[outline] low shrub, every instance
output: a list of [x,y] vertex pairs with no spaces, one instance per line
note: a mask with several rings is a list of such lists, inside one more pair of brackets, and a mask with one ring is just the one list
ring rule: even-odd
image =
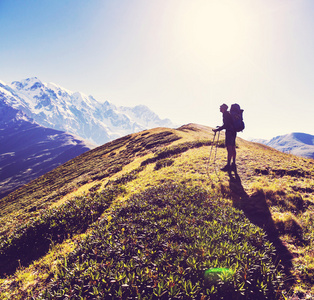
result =
[[279,233],[283,235],[283,234],[287,234],[300,240],[302,240],[302,228],[297,219],[291,212],[286,212],[288,213],[275,214],[274,217],[274,221]]
[[[155,153],[154,157],[147,159],[141,163],[141,166],[144,166],[148,164],[156,162],[156,161],[172,157],[172,156],[176,156],[189,150],[189,149],[198,148],[204,146],[208,146],[212,144],[212,142],[207,140],[202,141],[188,142],[166,148]],[[221,147],[220,145],[217,146]]]
[[83,298],[104,299],[252,299],[280,299],[281,274],[273,262],[275,258],[275,249],[271,243],[267,241],[265,233],[247,220],[243,213],[230,207],[222,207],[210,200],[207,192],[199,188],[188,188],[183,185],[173,185],[169,184],[148,189],[140,194],[132,196],[123,206],[116,209],[108,221],[101,222],[70,256],[47,290],[41,294],[40,299],[62,299],[66,298],[77,299]]
[[287,196],[287,200],[290,204],[291,209],[295,211],[295,212],[304,211],[305,209],[305,202],[302,197],[299,193],[294,193],[296,194],[288,194]]
[[170,166],[174,163],[174,160],[172,159],[163,159],[158,161],[157,160],[156,166],[155,164],[154,170],[158,170],[165,167]]
[[123,168],[123,166],[121,165],[116,165],[114,166],[109,168],[102,172],[97,171],[96,174],[92,175],[91,178],[91,179],[95,181],[96,180],[100,180],[111,176],[116,173],[120,172]]

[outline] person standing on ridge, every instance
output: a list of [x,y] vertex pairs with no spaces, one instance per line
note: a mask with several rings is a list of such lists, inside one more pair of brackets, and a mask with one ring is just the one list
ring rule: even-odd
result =
[[[227,149],[227,165],[222,168],[221,170],[226,172],[230,172],[232,170],[236,171],[236,147],[235,142],[237,133],[234,129],[233,127],[233,123],[231,115],[226,104],[222,104],[220,107],[220,111],[223,115],[223,125],[212,131],[216,132],[225,129],[225,145]],[[231,165],[231,161],[232,159],[232,163]]]

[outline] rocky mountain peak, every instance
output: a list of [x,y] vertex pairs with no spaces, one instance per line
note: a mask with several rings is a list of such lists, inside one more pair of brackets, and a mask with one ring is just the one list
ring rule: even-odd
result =
[[118,107],[107,101],[103,103],[99,102],[92,96],[87,96],[80,92],[72,92],[64,88],[53,83],[44,83],[36,77],[32,77],[19,81],[15,81],[10,85],[3,84],[1,87],[6,91],[4,97],[9,105],[24,112],[29,117],[33,119],[40,125],[72,133],[99,145],[125,135],[146,129],[157,127],[175,127],[169,119],[162,120],[153,112],[147,107],[143,105],[139,105],[135,107]]

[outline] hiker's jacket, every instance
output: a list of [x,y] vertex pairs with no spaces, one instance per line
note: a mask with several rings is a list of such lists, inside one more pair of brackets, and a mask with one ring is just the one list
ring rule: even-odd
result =
[[223,125],[216,130],[220,131],[224,129],[226,129],[226,131],[234,131],[233,128],[233,123],[231,115],[229,111],[225,111],[223,114]]

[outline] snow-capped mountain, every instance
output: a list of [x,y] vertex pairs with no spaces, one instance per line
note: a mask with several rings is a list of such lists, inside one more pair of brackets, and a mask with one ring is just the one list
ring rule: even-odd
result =
[[3,93],[0,89],[0,199],[19,187],[42,175],[71,159],[95,147],[96,146],[85,142],[81,139],[67,133],[38,125],[34,122],[22,112],[11,107],[3,100],[1,100],[1,94],[3,97]]
[[314,158],[314,136],[309,134],[303,133],[291,133],[289,134],[275,137],[269,140],[259,140],[255,139],[250,141],[261,143],[274,148],[278,150],[283,152],[292,154],[303,157],[310,158]]
[[79,92],[72,92],[53,83],[44,83],[35,77],[19,81],[15,81],[10,84],[5,84],[0,82],[0,97],[6,99],[6,102],[14,108],[20,110],[39,124],[43,126],[72,133],[99,145],[128,134],[154,127],[174,127],[170,120],[166,119],[162,120],[154,113],[145,106],[141,105],[133,108],[123,107],[118,107],[108,102],[101,103],[91,96],[87,96]]

